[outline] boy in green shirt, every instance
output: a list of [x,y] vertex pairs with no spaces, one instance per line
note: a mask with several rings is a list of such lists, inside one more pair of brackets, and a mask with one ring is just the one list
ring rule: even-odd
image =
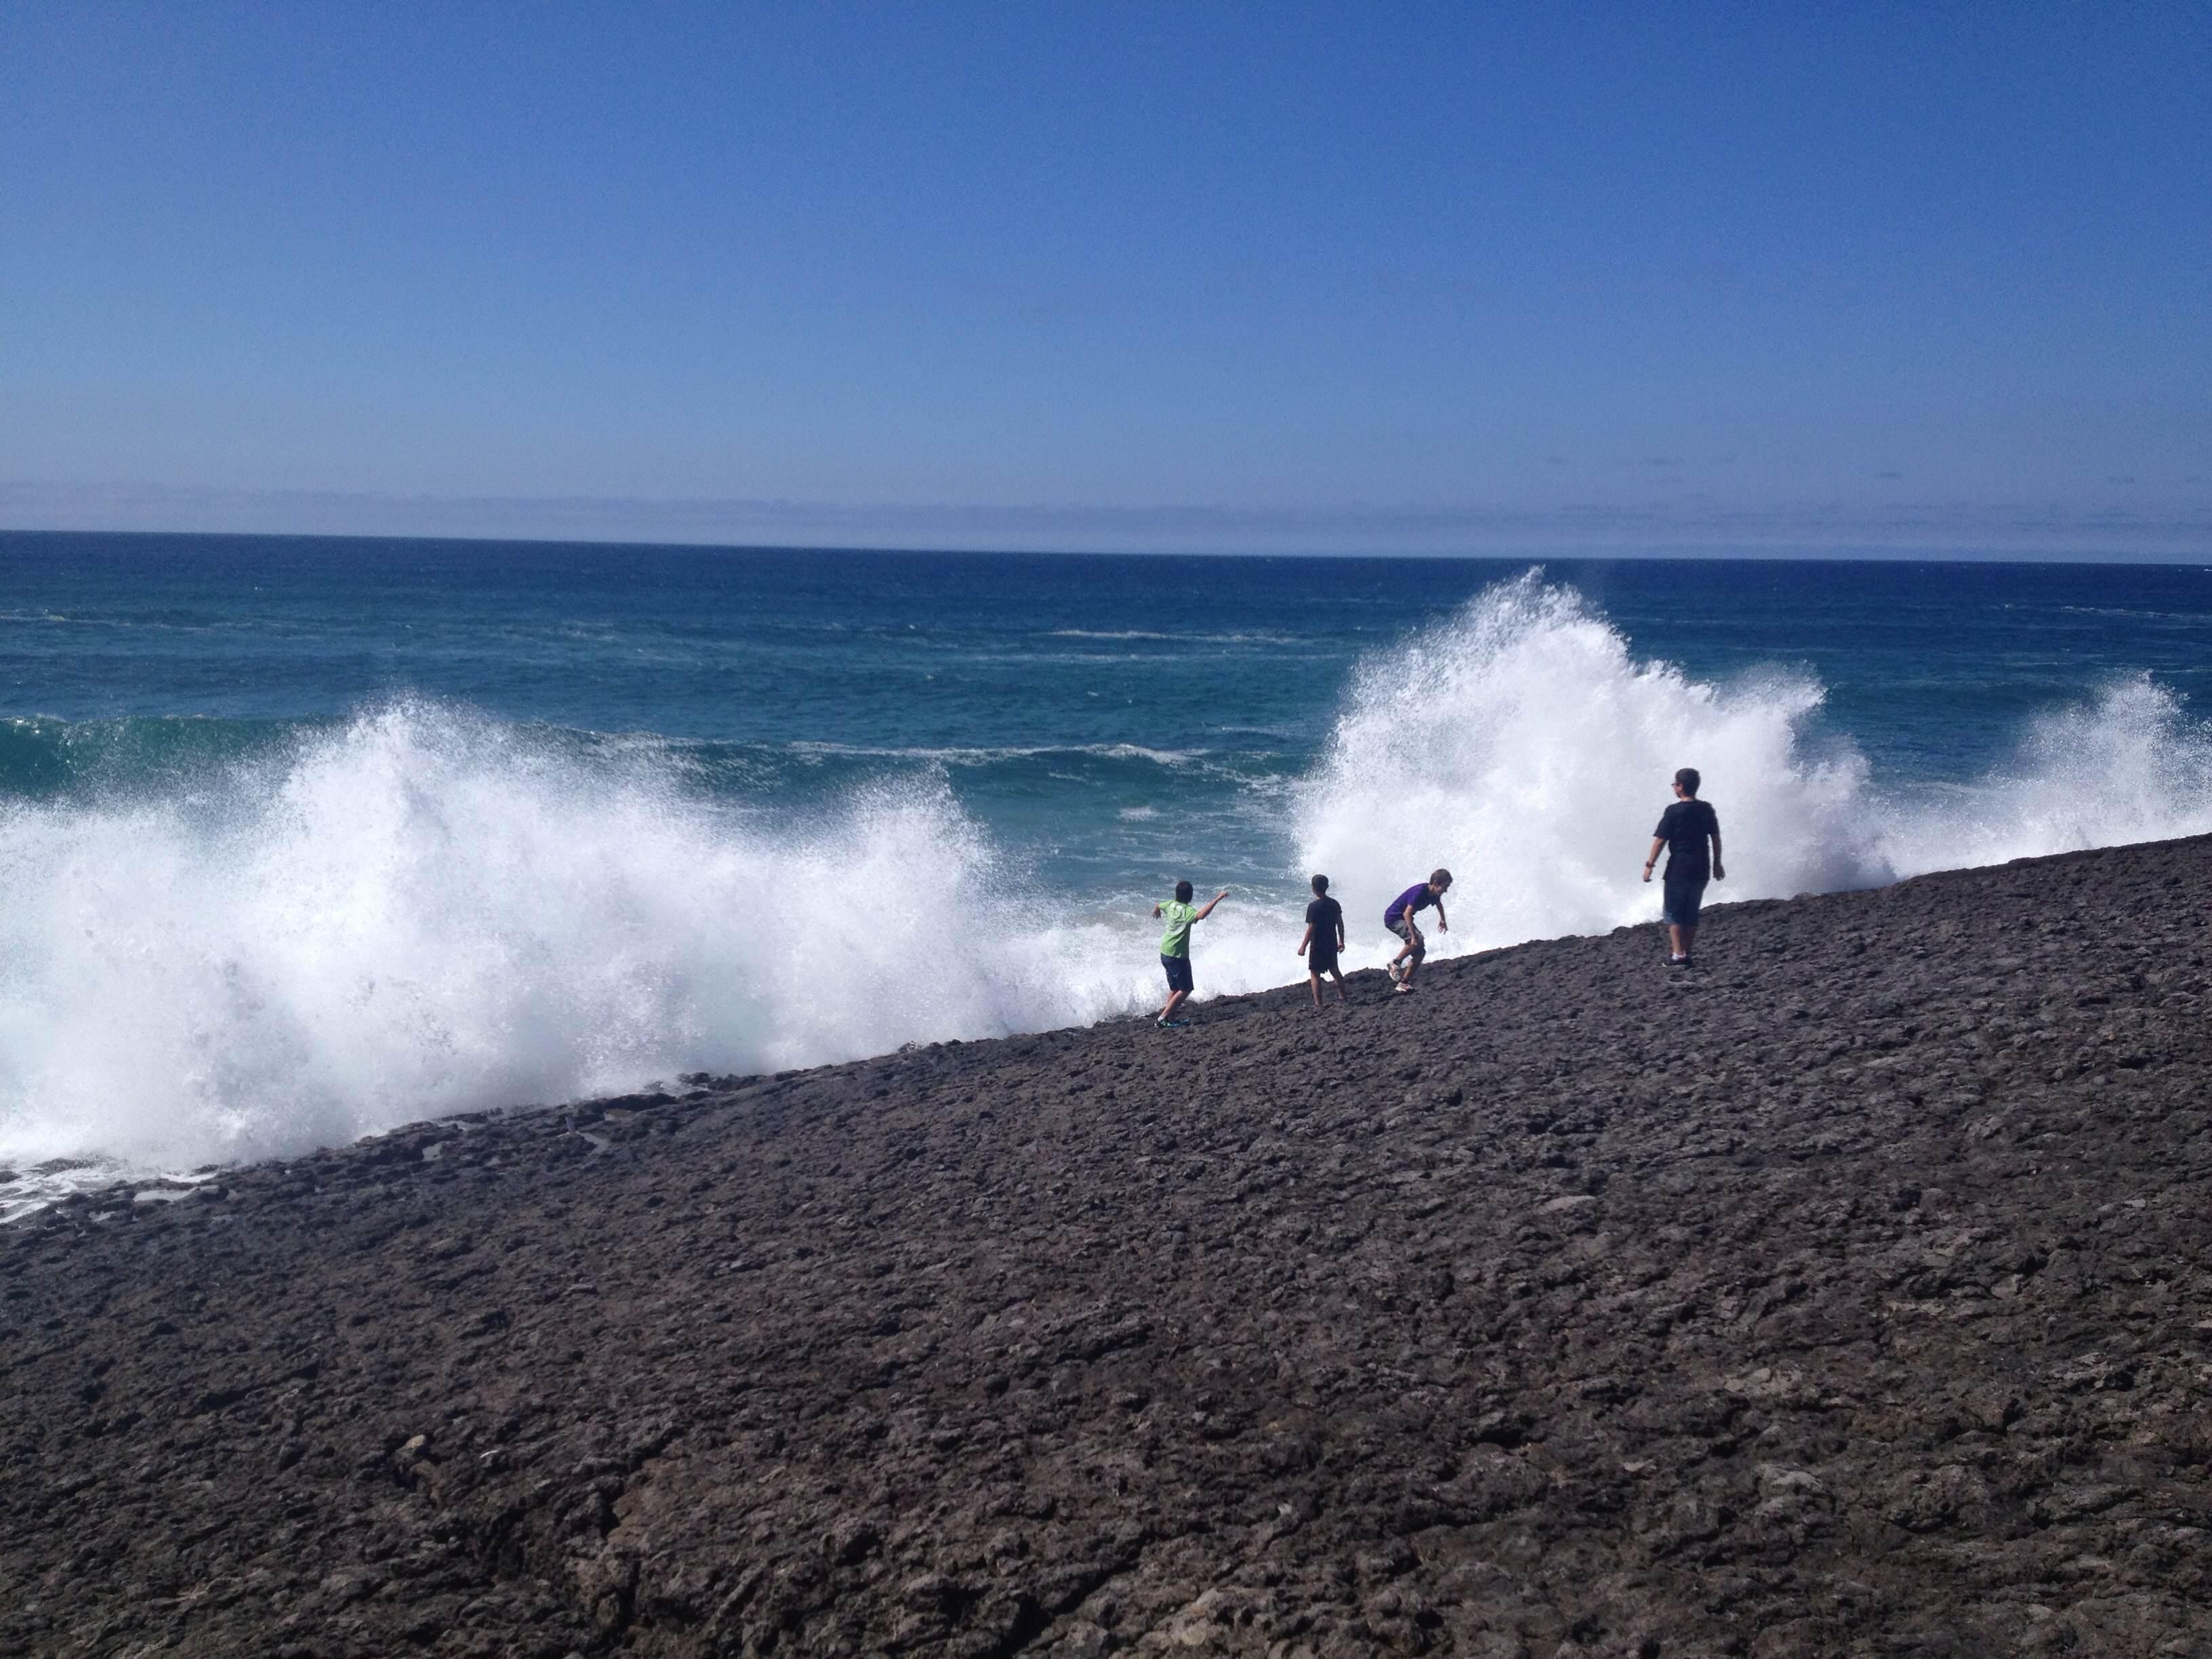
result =
[[1156,918],[1164,918],[1167,925],[1160,944],[1161,960],[1170,993],[1157,1022],[1162,1028],[1179,1028],[1189,1023],[1174,1018],[1178,1008],[1192,993],[1194,983],[1188,952],[1189,930],[1194,923],[1206,918],[1229,890],[1224,890],[1200,908],[1192,905],[1193,885],[1188,879],[1177,882],[1173,900],[1156,904],[1152,914]]

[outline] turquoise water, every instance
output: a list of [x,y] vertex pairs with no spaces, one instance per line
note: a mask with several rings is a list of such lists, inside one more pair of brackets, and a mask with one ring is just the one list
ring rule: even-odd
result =
[[319,1144],[438,1110],[571,1096],[690,1069],[754,1070],[1116,1014],[1155,997],[1148,903],[1180,875],[1234,890],[1197,945],[1201,995],[1289,980],[1304,875],[1326,868],[1354,919],[1352,963],[1382,953],[1381,900],[1438,862],[1486,872],[1485,908],[1455,918],[1462,949],[1643,918],[1640,851],[1675,764],[1699,764],[1729,836],[1730,897],[1865,884],[1929,867],[2212,828],[2212,575],[2202,568],[1651,561],[1606,563],[971,556],[13,533],[0,536],[1,1159],[193,1163]]
[[[1355,663],[1439,623],[1526,562],[957,556],[344,540],[0,535],[1,799],[44,799],[181,778],[405,698],[522,723],[581,757],[642,738],[665,744],[699,787],[760,805],[815,800],[885,772],[941,768],[957,799],[1064,882],[1152,878],[1161,858],[1200,853],[1184,824],[1202,820],[1238,869],[1279,863],[1279,838],[1251,798],[1310,769],[1328,740]],[[1852,741],[1881,775],[1902,786],[1967,781],[2008,755],[2029,721],[2141,673],[2201,709],[2212,683],[2212,576],[2198,568],[1651,561],[1547,566],[1627,638],[1634,652],[1717,684],[1774,671],[1811,677],[1826,694],[1806,734]],[[1173,817],[1176,825],[1139,833],[1117,815],[1136,808]]]

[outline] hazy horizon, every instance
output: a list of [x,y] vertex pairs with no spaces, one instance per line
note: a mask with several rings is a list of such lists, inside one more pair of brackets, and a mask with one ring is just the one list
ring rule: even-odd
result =
[[254,539],[415,544],[476,544],[489,546],[556,545],[640,550],[664,550],[750,554],[844,553],[884,555],[1193,559],[1451,560],[1529,565],[1638,560],[1727,562],[2057,564],[2212,568],[2212,552],[2179,550],[2160,555],[2058,542],[2036,547],[1948,542],[1891,546],[1844,543],[1677,541],[1636,544],[1595,540],[1522,541],[1414,550],[1346,547],[1206,546],[1161,542],[1046,545],[1014,541],[799,539],[607,536],[571,530],[536,534],[405,530],[295,530],[0,525],[0,540],[46,536],[191,540]]
[[185,9],[126,3],[1,10],[0,524],[31,528],[1185,551],[1506,554],[1605,546],[2203,558],[2212,538],[2212,11],[2193,8],[1617,12],[1595,21],[1542,8],[1124,7],[1105,11],[927,7],[334,5],[305,10],[227,0]]

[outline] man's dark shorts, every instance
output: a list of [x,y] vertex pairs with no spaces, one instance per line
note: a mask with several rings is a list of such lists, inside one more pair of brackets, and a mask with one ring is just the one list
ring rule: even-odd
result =
[[1194,989],[1190,958],[1187,956],[1174,957],[1163,954],[1161,960],[1170,990],[1190,993]]
[[1677,878],[1669,877],[1662,882],[1662,923],[1687,929],[1698,925],[1703,894],[1707,884],[1707,878]]

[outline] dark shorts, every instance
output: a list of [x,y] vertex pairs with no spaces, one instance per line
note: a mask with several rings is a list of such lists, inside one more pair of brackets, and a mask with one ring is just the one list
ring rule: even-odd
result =
[[1190,993],[1194,989],[1190,958],[1187,956],[1173,957],[1164,955],[1160,958],[1170,990]]
[[1408,917],[1395,924],[1386,923],[1391,932],[1403,940],[1413,945],[1414,957],[1419,957],[1425,956],[1425,939]]
[[1327,947],[1317,942],[1309,947],[1309,967],[1310,975],[1317,975],[1338,971],[1338,953],[1332,940]]
[[1698,926],[1703,895],[1709,878],[1701,877],[1679,878],[1668,877],[1662,883],[1662,923],[1687,928]]

